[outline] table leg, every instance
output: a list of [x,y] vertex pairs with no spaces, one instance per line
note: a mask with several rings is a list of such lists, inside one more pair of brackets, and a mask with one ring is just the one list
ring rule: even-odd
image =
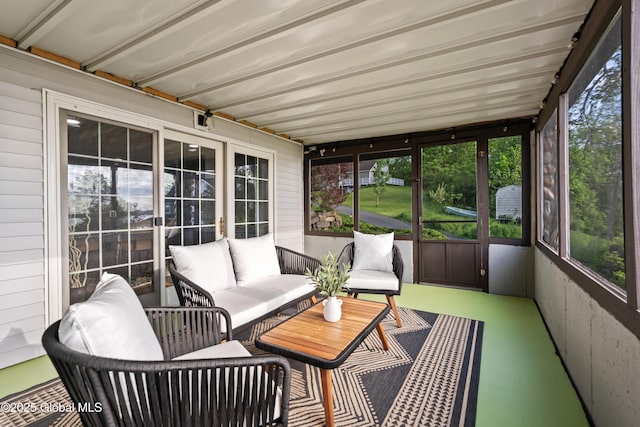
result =
[[335,427],[334,416],[333,396],[332,383],[332,374],[331,370],[327,369],[320,369],[321,376],[322,390],[323,399],[324,403],[325,421],[327,427]]
[[390,348],[388,341],[386,337],[382,323],[379,323],[376,328],[377,330],[383,345],[384,350],[389,350]]

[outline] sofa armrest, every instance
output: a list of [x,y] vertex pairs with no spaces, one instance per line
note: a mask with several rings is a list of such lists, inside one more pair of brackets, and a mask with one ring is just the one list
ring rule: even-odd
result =
[[[273,355],[251,357],[159,362],[137,362],[108,369],[90,370],[89,375],[99,401],[108,402],[105,411],[115,419],[114,425],[206,425],[287,426],[291,385],[290,364],[284,357]],[[130,393],[134,385],[137,396]]]
[[283,274],[299,274],[301,275],[305,273],[307,269],[314,272],[320,265],[320,261],[316,258],[293,251],[284,247],[276,246],[276,250],[281,272]]
[[398,293],[400,295],[402,284],[402,280],[404,267],[402,258],[398,247],[394,244],[392,249],[393,257],[392,266],[393,264],[393,271],[399,282]]
[[344,246],[338,257],[338,264],[342,265],[347,264],[348,264],[353,267],[353,262],[354,256],[355,246],[353,242],[352,242]]
[[211,294],[199,286],[182,274],[176,270],[175,266],[172,262],[168,264],[170,273],[181,306],[190,307],[215,307],[215,302]]
[[287,426],[291,384],[290,364],[284,357],[273,355],[250,357],[172,361],[136,361],[105,358],[77,352],[60,343],[58,337],[59,321],[48,327],[43,336],[42,343],[73,401],[93,410],[80,411],[79,415],[84,425],[212,425],[217,421],[223,424]]
[[[225,325],[231,325],[230,315],[226,310],[220,307],[150,307],[144,309],[161,346],[165,359],[169,360],[181,355],[219,344],[225,339],[229,340],[233,339],[232,330]],[[229,332],[221,332],[224,330]]]

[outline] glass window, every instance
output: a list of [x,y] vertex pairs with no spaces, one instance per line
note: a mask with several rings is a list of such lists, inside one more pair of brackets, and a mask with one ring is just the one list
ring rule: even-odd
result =
[[625,289],[625,264],[623,218],[621,90],[621,20],[619,15],[612,24],[568,90],[568,134],[569,198],[568,202],[569,216],[569,254],[572,259],[587,267],[621,289]]
[[122,275],[139,295],[154,292],[153,275],[153,167],[152,163],[153,133],[81,117],[67,116],[67,182],[69,277],[71,303],[82,301],[91,294],[104,271]]
[[234,191],[235,195],[234,206],[234,228],[235,238],[248,238],[261,236],[269,233],[270,215],[269,199],[270,177],[269,159],[263,157],[236,152],[234,156]]
[[[410,234],[412,230],[412,198],[411,175],[412,171],[411,156],[400,156],[363,160],[359,160],[359,231],[371,234],[380,234],[392,232],[396,234]],[[343,205],[349,208],[353,207],[353,192],[349,194]]]
[[216,174],[215,167],[215,157],[216,153],[214,149],[203,147],[198,144],[182,142],[166,139],[164,145],[164,179],[165,239],[166,245],[193,245],[215,241],[216,235],[216,219],[215,210],[216,206],[215,181]]
[[354,227],[353,220],[353,190],[355,185],[353,175],[353,162],[349,160],[333,160],[332,162],[322,161],[315,161],[311,162],[310,185],[310,230],[332,232],[352,232]]
[[426,147],[422,149],[422,202],[423,222],[422,239],[427,240],[477,239],[476,156],[476,141]]
[[492,138],[488,140],[489,198],[490,217],[489,222],[489,237],[522,239],[522,220],[523,216],[522,197],[522,137],[518,135],[508,137]]
[[541,220],[542,240],[557,251],[559,242],[558,192],[558,147],[557,110],[554,111],[542,130],[540,137],[540,147],[542,155],[542,186],[541,205],[542,211],[540,216]]

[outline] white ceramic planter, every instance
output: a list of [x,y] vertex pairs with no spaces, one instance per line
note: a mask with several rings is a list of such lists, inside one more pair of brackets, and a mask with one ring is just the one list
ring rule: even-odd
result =
[[324,312],[324,317],[326,321],[331,322],[337,322],[341,317],[341,310],[342,300],[335,297],[329,297],[323,300]]

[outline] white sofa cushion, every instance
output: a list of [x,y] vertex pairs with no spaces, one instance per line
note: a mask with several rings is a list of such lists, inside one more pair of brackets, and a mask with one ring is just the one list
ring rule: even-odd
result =
[[208,347],[173,358],[172,360],[186,360],[209,359],[245,357],[251,357],[251,355],[241,343],[236,340],[232,340],[216,345]]
[[373,270],[393,272],[393,251],[394,233],[381,234],[377,235],[365,234],[354,230],[354,256],[352,270]]
[[[233,327],[236,328],[248,323],[282,306],[315,290],[315,289],[306,276],[289,274],[285,274],[277,276],[272,276],[258,281],[254,281],[249,285],[229,289],[216,295],[216,304],[224,308],[230,313]],[[226,332],[226,326],[222,324],[222,329]]]
[[208,292],[213,295],[220,290],[230,288],[236,285],[233,266],[226,237],[217,241],[198,245],[186,246],[168,246],[177,269],[180,273]]
[[95,291],[87,301],[71,305],[62,319],[59,330],[59,338],[60,342],[73,350],[98,356],[112,358],[130,360],[164,360],[161,347],[139,300],[132,288],[121,276],[104,273],[101,281],[97,286]]
[[355,270],[350,272],[350,277],[345,285],[351,290],[361,289],[374,290],[384,290],[397,291],[399,286],[399,281],[394,273],[390,272],[375,270]]
[[263,279],[268,277],[280,275],[280,268],[274,242],[273,234],[272,233],[259,237],[244,239],[229,239],[228,241],[238,286],[244,286],[254,281]]

